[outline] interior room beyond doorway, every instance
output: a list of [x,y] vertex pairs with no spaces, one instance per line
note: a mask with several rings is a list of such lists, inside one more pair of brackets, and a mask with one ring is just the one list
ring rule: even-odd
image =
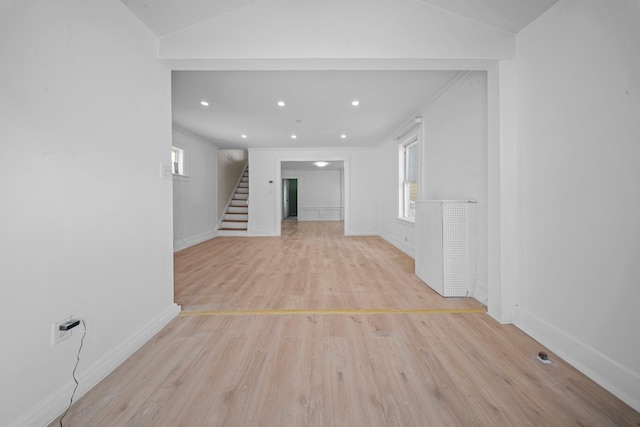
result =
[[282,211],[281,220],[312,221],[344,221],[344,161],[318,161],[290,161],[282,162],[281,170],[282,184],[282,192],[281,201]]
[[283,208],[282,212],[283,220],[292,220],[297,221],[298,197],[298,180],[295,178],[283,178],[282,181],[282,194]]

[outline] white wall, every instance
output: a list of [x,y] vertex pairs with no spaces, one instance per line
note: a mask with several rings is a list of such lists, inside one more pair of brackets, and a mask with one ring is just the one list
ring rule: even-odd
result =
[[82,326],[74,329],[71,339],[51,347],[51,323],[71,315],[84,319],[88,328],[77,374],[80,384],[76,399],[176,315],[178,307],[173,304],[171,180],[160,178],[160,163],[169,165],[171,141],[170,74],[156,59],[157,39],[118,1],[33,0],[5,2],[0,17],[0,137],[5,162],[0,171],[0,201],[0,278],[3,305],[0,319],[5,327],[0,363],[0,425],[46,425],[67,406],[74,384],[71,377],[82,334]]
[[415,257],[415,247],[414,224],[403,220],[398,220],[399,186],[399,141],[394,137],[389,137],[380,147],[378,155],[378,174],[376,178],[376,184],[379,194],[378,200],[379,226],[379,235],[412,257]]
[[478,269],[475,276],[477,282],[472,285],[472,296],[483,302],[487,300],[487,247],[488,243],[487,190],[487,81],[485,72],[470,72],[424,111],[424,118],[422,159],[424,166],[422,180],[424,192],[420,192],[426,200],[477,200],[476,211],[478,254],[477,255]]
[[518,134],[521,234],[521,279],[517,325],[640,411],[640,311],[637,307],[640,295],[640,153],[640,4],[636,1],[562,0],[518,36]]
[[174,175],[173,182],[173,215],[174,251],[180,250],[217,236],[217,230],[218,208],[217,203],[218,179],[218,148],[213,144],[175,126],[173,130],[173,145],[183,149],[185,153],[185,176]]
[[[424,199],[439,200],[477,200],[478,246],[479,250],[477,280],[473,290],[473,296],[482,301],[486,300],[487,294],[487,112],[487,81],[485,72],[470,72],[438,98],[430,102],[416,115],[423,116],[422,141],[422,173],[420,185],[420,193]],[[380,196],[380,232],[382,237],[413,256],[415,248],[413,224],[398,219],[398,166],[398,140],[392,137],[388,139],[380,149],[381,172],[379,176]]]
[[217,199],[218,203],[218,222],[223,217],[226,208],[233,194],[239,179],[247,163],[248,155],[247,150],[241,149],[222,149],[218,151],[218,162],[217,187],[218,195]]
[[343,189],[342,178],[342,170],[307,170],[283,168],[282,173],[282,178],[296,178],[298,181],[298,220],[303,221],[312,220],[316,221],[329,220],[341,220],[343,207],[342,204],[342,193]]
[[315,160],[334,161],[343,161],[345,166],[344,178],[345,232],[351,235],[367,235],[378,234],[377,207],[376,169],[378,156],[376,149],[334,149],[287,150],[283,149],[249,149],[250,180],[249,235],[280,235],[281,201],[281,161],[311,161]]

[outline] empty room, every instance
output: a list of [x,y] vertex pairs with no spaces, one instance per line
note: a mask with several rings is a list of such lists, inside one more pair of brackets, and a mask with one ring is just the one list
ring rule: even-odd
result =
[[0,129],[3,146],[0,280],[7,339],[2,349],[0,425],[15,426],[277,426],[640,425],[640,312],[636,307],[640,297],[640,167],[640,4],[635,0],[517,0],[326,0],[153,1],[137,0],[0,0]]

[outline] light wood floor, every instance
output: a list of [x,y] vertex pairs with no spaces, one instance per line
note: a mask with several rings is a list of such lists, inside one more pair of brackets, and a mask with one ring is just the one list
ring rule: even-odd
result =
[[233,237],[220,237],[177,253],[175,257],[175,300],[186,311],[206,310],[325,309],[386,308],[404,309],[481,307],[474,299],[442,299],[415,276],[413,259],[378,237],[344,237],[342,222],[308,222],[284,221],[282,228],[282,237],[237,238]]
[[[551,353],[552,364],[542,364],[535,356],[543,347],[513,326],[499,324],[483,313],[472,313],[481,306],[472,299],[443,299],[413,276],[413,260],[377,237],[342,237],[342,223],[286,223],[281,238],[218,238],[175,254],[176,300],[186,311],[74,405],[65,419],[66,426],[544,426],[640,426],[640,415]],[[265,314],[264,310],[293,310],[354,310],[343,314]],[[408,310],[403,313],[361,314],[362,309]],[[223,314],[228,310],[253,312],[240,315]],[[444,309],[461,311],[447,314]],[[429,313],[414,312],[432,309]]]

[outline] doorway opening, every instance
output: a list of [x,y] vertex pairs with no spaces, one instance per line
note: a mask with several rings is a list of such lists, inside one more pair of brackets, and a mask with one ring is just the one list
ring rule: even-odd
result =
[[297,221],[298,217],[298,182],[297,178],[286,178],[282,180],[282,204],[283,202],[282,211],[282,219],[289,221]]
[[314,156],[309,156],[310,160],[292,160],[280,161],[280,176],[275,177],[281,184],[276,187],[278,192],[276,206],[278,211],[275,217],[277,221],[276,228],[278,234],[282,234],[282,224],[294,221],[298,223],[324,221],[334,221],[344,228],[344,234],[348,235],[348,188],[348,160],[331,158],[327,159],[314,160]]

